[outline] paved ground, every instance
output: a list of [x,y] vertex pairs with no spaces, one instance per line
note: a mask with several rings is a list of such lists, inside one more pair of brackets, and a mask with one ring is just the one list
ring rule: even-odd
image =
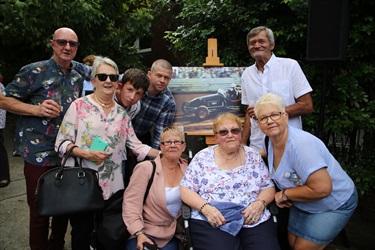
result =
[[[29,249],[28,244],[28,206],[26,200],[25,182],[23,172],[23,160],[19,157],[14,157],[11,155],[13,144],[14,124],[13,119],[8,119],[8,124],[5,130],[5,141],[8,147],[8,153],[10,161],[11,179],[12,181],[8,187],[4,188],[0,188],[0,250],[22,250]],[[335,250],[366,250],[375,249],[375,218],[374,214],[371,219],[364,218],[361,208],[358,208],[356,212],[346,227],[346,234],[351,247],[346,247],[344,237],[338,236],[334,242],[326,249]],[[66,237],[67,244],[66,249],[70,250],[70,238],[68,233]]]

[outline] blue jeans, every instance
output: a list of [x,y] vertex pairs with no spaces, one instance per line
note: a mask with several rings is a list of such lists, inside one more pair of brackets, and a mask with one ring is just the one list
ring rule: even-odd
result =
[[[158,249],[163,250],[179,250],[179,240],[175,237],[171,239],[164,247]],[[137,250],[136,246],[137,242],[136,238],[131,238],[133,239],[128,240],[126,245],[125,250]]]

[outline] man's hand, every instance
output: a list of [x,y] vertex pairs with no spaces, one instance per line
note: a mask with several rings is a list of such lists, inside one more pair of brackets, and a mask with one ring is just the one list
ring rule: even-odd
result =
[[59,116],[60,115],[61,107],[61,106],[54,101],[52,100],[44,100],[43,103],[39,105],[36,112],[36,116],[41,117],[51,118],[55,118]]

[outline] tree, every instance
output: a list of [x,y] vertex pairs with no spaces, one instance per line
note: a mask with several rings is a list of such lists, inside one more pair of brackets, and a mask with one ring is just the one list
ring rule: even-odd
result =
[[93,0],[89,1],[83,0],[69,1],[57,0],[51,1],[29,0],[22,1],[16,0],[1,0],[0,5],[1,16],[0,25],[1,48],[0,53],[0,66],[5,80],[10,81],[16,72],[24,65],[31,62],[45,59],[51,57],[51,50],[48,44],[53,32],[56,28],[64,26],[69,27],[76,31],[81,44],[77,55],[76,60],[81,61],[83,57],[89,54],[95,54],[110,57],[116,61],[120,69],[141,65],[141,58],[138,54],[134,42],[137,38],[149,33],[152,19],[150,1],[144,0]]
[[[313,95],[315,110],[313,114],[304,117],[304,128],[313,133],[319,132],[318,127],[322,96],[323,69],[324,63],[305,61],[308,24],[308,1],[302,0],[239,1],[233,0],[187,0],[180,2],[182,11],[177,17],[177,29],[168,31],[165,37],[171,44],[171,49],[189,65],[201,65],[206,56],[207,38],[213,37],[218,39],[218,52],[221,61],[226,66],[245,66],[253,63],[246,48],[246,34],[251,28],[261,25],[269,26],[275,32],[276,46],[274,51],[276,55],[294,58],[299,62],[314,90]],[[375,27],[373,10],[375,3],[371,1],[351,0],[350,5],[350,18],[348,56],[348,60],[344,62],[333,62],[328,64],[328,85],[325,100],[324,140],[345,167],[357,184],[363,188],[359,191],[363,195],[366,190],[374,189],[370,183],[375,180],[375,166],[367,164],[374,161],[373,151],[375,138],[375,119],[374,115],[375,105],[373,85],[375,76],[375,42],[374,37]],[[322,37],[322,46],[324,46],[324,37]]]

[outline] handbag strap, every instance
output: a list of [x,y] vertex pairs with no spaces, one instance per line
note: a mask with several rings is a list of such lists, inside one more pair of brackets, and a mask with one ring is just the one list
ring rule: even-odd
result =
[[[65,165],[67,160],[70,156],[70,155],[74,148],[78,148],[79,147],[75,145],[71,147],[67,152],[65,156],[61,167],[63,168]],[[76,158],[74,157],[75,158],[75,162],[77,162]]]
[[[67,160],[70,156],[71,153],[74,148],[79,147],[75,145],[71,147],[67,152],[65,156],[62,164],[61,165],[60,169],[58,173],[56,173],[55,178],[58,179],[62,179],[64,168]],[[79,165],[75,156],[74,158],[75,164],[79,166],[83,172],[83,169],[80,163]]]
[[73,142],[69,139],[65,139],[62,141],[61,142],[58,147],[57,151],[58,155],[60,153],[60,149],[64,142],[68,141]]
[[143,204],[145,203],[149,192],[151,186],[153,182],[154,177],[156,170],[156,165],[154,161],[155,160],[151,160],[152,166],[153,164],[153,169],[150,179],[149,179],[147,187],[145,192]]

